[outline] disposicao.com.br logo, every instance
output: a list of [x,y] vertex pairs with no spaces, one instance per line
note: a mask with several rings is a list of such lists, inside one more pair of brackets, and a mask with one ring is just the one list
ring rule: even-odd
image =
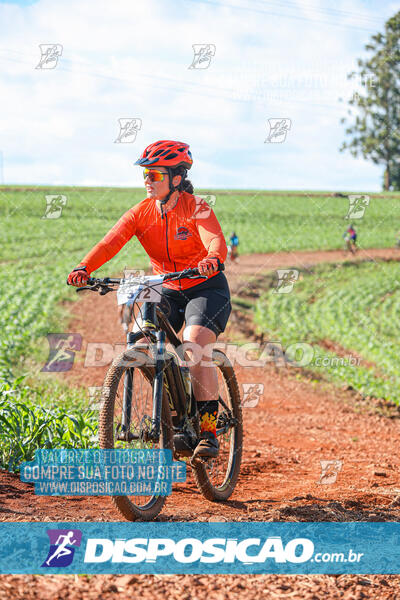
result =
[[[264,538],[248,538],[243,540],[224,538],[210,538],[203,541],[197,538],[183,538],[178,541],[168,538],[137,538],[125,539],[91,538],[87,540],[84,561],[86,563],[104,563],[110,561],[114,563],[156,563],[159,558],[170,557],[178,563],[190,564],[195,562],[206,563],[233,563],[237,562],[250,565],[257,563],[264,563],[269,559],[279,563],[290,563],[297,564],[310,561],[314,562],[314,544],[309,538],[294,538],[284,544],[280,536]],[[348,558],[342,553],[315,553],[315,562],[350,562],[359,561],[362,555],[349,550]]]
[[41,567],[64,567],[68,566],[72,563],[75,551],[75,547],[79,547],[82,539],[82,532],[77,529],[47,529],[47,534],[49,538],[50,546],[47,557]]

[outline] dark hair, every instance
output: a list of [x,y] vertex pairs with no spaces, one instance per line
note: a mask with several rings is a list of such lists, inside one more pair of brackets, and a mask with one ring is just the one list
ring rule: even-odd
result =
[[181,166],[175,168],[171,170],[172,172],[172,177],[179,175],[182,177],[180,184],[178,186],[179,191],[184,191],[190,194],[194,194],[194,189],[192,184],[190,180],[186,178],[187,173],[187,169],[184,168],[186,167]]

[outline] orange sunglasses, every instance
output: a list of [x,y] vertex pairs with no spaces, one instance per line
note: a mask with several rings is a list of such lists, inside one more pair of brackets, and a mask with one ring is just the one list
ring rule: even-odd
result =
[[155,169],[151,169],[144,168],[143,173],[143,177],[145,180],[148,176],[151,182],[160,182],[164,181],[165,177],[169,175],[166,173],[159,171]]

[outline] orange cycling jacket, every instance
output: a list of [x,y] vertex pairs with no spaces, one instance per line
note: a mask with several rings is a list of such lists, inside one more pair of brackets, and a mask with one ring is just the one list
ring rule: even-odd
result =
[[[182,191],[174,208],[164,213],[163,219],[154,199],[147,198],[127,211],[97,245],[89,252],[78,266],[86,265],[87,271],[91,273],[115,256],[128,241],[135,235],[149,256],[155,275],[196,267],[199,261],[207,257],[217,257],[221,262],[225,261],[227,254],[227,246],[219,223],[213,211],[204,199]],[[187,289],[198,284],[200,280],[190,279],[166,282],[163,286],[173,289]]]

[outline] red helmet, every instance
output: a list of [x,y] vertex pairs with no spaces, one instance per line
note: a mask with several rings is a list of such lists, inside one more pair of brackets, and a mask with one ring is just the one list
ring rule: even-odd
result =
[[181,166],[187,169],[190,169],[193,163],[192,156],[188,144],[182,142],[167,140],[162,140],[151,144],[147,147],[146,147],[141,156],[134,164],[145,167],[146,166],[161,166],[169,168],[175,168]]

